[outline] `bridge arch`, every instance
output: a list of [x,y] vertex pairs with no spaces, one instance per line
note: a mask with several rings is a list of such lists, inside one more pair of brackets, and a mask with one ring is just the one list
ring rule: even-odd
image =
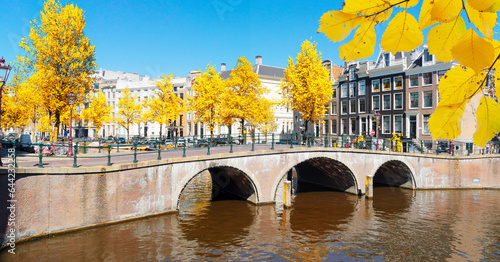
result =
[[353,169],[349,167],[341,161],[331,158],[323,156],[315,156],[289,163],[282,170],[275,180],[272,191],[274,194],[272,198],[276,201],[280,196],[279,190],[282,186],[283,183],[294,169],[297,171],[297,183],[303,182],[328,188],[331,190],[346,192],[357,194],[359,189],[358,182],[354,173]]
[[251,202],[255,204],[259,203],[259,194],[260,188],[254,176],[250,175],[251,173],[247,170],[241,170],[245,168],[239,168],[227,165],[215,165],[212,162],[210,165],[192,173],[187,177],[183,181],[180,185],[180,188],[175,195],[175,206],[178,211],[181,197],[189,183],[196,177],[206,171],[210,173],[212,184],[212,199],[222,199],[231,197],[233,199],[242,199]]
[[390,160],[385,162],[374,172],[374,176],[373,181],[375,185],[381,185],[414,189],[416,188],[415,175],[414,177],[415,172],[412,170],[411,166],[403,160]]

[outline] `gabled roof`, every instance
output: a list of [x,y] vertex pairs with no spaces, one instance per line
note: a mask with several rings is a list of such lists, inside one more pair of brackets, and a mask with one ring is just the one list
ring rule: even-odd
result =
[[[253,65],[252,70],[253,72],[257,73],[259,77],[263,77],[280,78],[280,79],[284,78],[284,72],[285,68],[271,66],[259,64],[255,64],[257,65]],[[233,70],[224,70],[226,71],[222,71],[219,73],[222,79],[226,79],[230,78],[230,74]]]

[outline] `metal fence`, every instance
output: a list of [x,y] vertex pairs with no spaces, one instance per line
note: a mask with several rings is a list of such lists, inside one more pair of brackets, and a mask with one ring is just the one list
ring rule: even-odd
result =
[[[453,144],[441,141],[421,141],[386,139],[378,139],[370,137],[341,135],[287,134],[257,134],[235,135],[224,134],[220,135],[191,136],[162,139],[135,139],[128,143],[116,143],[115,141],[78,139],[72,145],[74,162],[73,167],[78,167],[78,158],[107,158],[107,165],[112,165],[111,160],[113,156],[133,156],[133,163],[138,162],[137,155],[156,153],[156,159],[161,160],[161,153],[168,151],[179,151],[179,157],[186,157],[186,151],[203,148],[207,150],[205,154],[210,155],[211,148],[218,147],[228,147],[228,153],[233,153],[233,147],[245,147],[245,150],[254,151],[256,145],[268,145],[270,150],[274,150],[276,145],[285,146],[290,148],[299,147],[314,147],[339,148],[408,153],[460,156],[493,154],[500,154],[500,142],[489,142],[485,148],[476,148],[469,144]],[[67,158],[69,147],[67,143],[33,143],[25,144],[15,141],[2,141],[3,147],[14,148],[13,161],[17,168],[17,150],[22,150],[34,153],[39,159],[38,167],[43,168],[43,158]]]

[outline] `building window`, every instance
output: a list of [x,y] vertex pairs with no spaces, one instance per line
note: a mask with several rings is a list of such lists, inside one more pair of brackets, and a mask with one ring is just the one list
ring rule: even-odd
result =
[[356,66],[350,66],[349,71],[349,80],[356,80],[356,76],[355,72],[356,70]]
[[378,79],[376,80],[372,80],[371,85],[372,83],[372,92],[376,92],[380,91],[380,80]]
[[418,87],[419,83],[418,76],[418,74],[413,74],[415,75],[410,75],[410,87]]
[[341,97],[344,98],[348,96],[347,92],[348,94],[347,84],[342,84],[341,87]]
[[328,115],[330,114],[330,107],[328,103],[325,107],[325,113],[323,114]]
[[383,105],[382,110],[390,110],[391,108],[391,95],[389,94],[385,95],[383,95]]
[[399,109],[403,109],[403,94],[401,93],[396,93],[398,94],[394,94],[394,108],[395,110]]
[[373,96],[372,99],[372,110],[380,111],[378,110],[380,110],[380,96],[376,95],[378,96]]
[[349,97],[355,97],[355,93],[356,83],[350,83],[349,86],[350,87],[349,90]]
[[350,133],[348,134],[352,134],[351,135],[356,133],[356,118],[350,118]]
[[423,108],[432,108],[433,106],[433,91],[431,90],[429,91],[423,91]]
[[366,111],[366,99],[364,98],[360,98],[358,101],[358,109],[359,113],[365,113]]
[[323,129],[323,134],[328,134],[329,132],[328,127],[329,129],[329,121],[327,120],[326,119],[324,125],[323,123],[323,127],[324,131]]
[[360,81],[359,84],[358,91],[358,95],[365,95],[366,93],[366,86],[365,81]]
[[333,99],[337,98],[337,87],[333,87],[332,90],[332,98],[335,98]]
[[356,100],[350,100],[350,114],[355,114],[356,112]]
[[424,73],[423,76],[423,85],[432,85],[432,77],[433,73],[431,72],[427,72],[429,73]]
[[397,76],[399,77],[395,77],[394,80],[394,87],[395,91],[397,89],[402,89],[403,87],[403,80],[402,76]]
[[432,55],[427,51],[429,50],[425,50],[423,55],[424,63],[425,64],[432,63],[433,61],[433,55]]
[[332,134],[337,134],[337,121],[336,119],[332,119],[331,122],[331,130]]
[[394,133],[398,134],[402,134],[403,119],[402,115],[395,115],[394,118]]
[[440,82],[441,78],[445,75],[447,71],[445,70],[440,70],[442,71],[438,71],[438,84]]
[[384,56],[384,62],[386,67],[388,67],[390,64],[390,55],[389,53],[385,53]]
[[430,116],[431,115],[423,115],[423,134],[430,134],[428,124]]
[[382,83],[383,91],[387,91],[391,90],[390,83],[391,82],[390,78],[386,78],[382,80]]
[[348,134],[348,127],[347,120],[348,119],[345,118],[341,119],[341,126],[342,134]]
[[408,106],[412,109],[418,109],[419,103],[419,93],[417,92],[411,92],[410,95],[410,106]]
[[332,102],[331,109],[331,114],[333,115],[337,115],[337,101],[333,101],[335,102]]
[[385,134],[389,134],[391,133],[390,126],[390,118],[392,117],[388,116],[383,116],[382,123],[383,121],[382,129],[382,133]]
[[342,102],[341,100],[341,114],[343,115],[347,114],[348,108],[347,104],[347,100],[343,100]]

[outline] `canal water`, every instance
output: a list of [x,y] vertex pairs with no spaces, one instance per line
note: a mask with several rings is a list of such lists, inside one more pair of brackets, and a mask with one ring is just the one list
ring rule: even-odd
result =
[[65,234],[16,245],[16,254],[12,255],[4,250],[0,253],[0,261],[221,261],[420,261],[500,261],[500,190],[422,190],[416,191],[385,187],[374,188],[374,198],[370,200],[341,192],[301,192],[294,196],[292,208],[286,209],[273,205],[256,206],[247,202],[230,200],[210,202],[211,192],[210,177],[205,175],[194,179],[183,194],[179,213],[165,215]]

